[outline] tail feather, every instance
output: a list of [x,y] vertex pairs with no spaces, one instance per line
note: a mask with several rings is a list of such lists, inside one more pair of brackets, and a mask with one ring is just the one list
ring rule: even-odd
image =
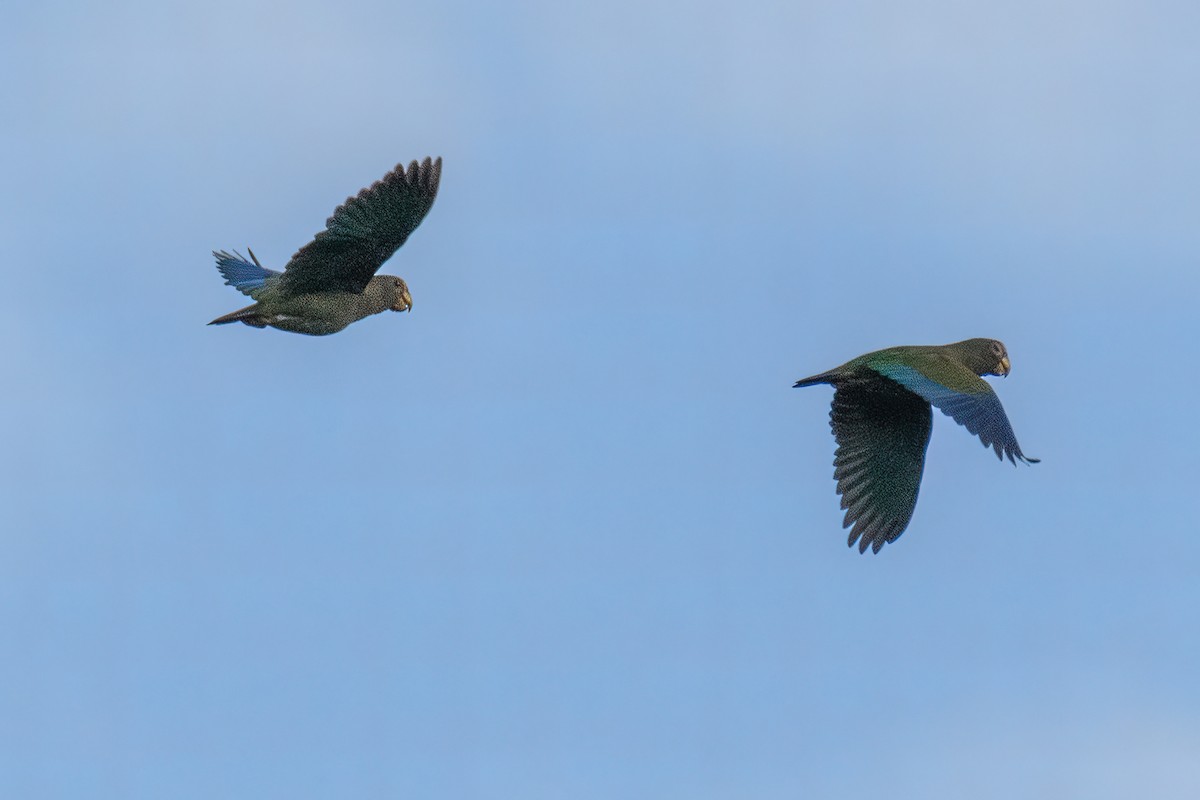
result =
[[227,324],[235,322],[242,322],[251,326],[261,328],[266,327],[267,323],[258,312],[258,304],[256,303],[217,318],[208,323],[210,325],[218,325]]
[[800,388],[819,384],[832,383],[837,371],[829,371],[823,373],[799,380],[793,384],[793,388]]
[[268,279],[281,273],[263,267],[259,264],[251,250],[251,257],[255,263],[248,261],[238,253],[231,254],[223,250],[213,252],[219,270],[226,280],[226,284],[232,286],[248,296],[253,296],[256,291],[262,288]]

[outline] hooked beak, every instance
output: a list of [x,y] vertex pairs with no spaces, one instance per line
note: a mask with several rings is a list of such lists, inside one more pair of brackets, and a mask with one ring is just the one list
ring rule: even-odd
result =
[[398,312],[407,311],[411,312],[412,306],[412,298],[407,289],[404,289],[397,298],[391,309]]
[[999,363],[999,374],[1004,377],[1008,376],[1011,370],[1011,364],[1009,359],[1007,356],[1003,356]]

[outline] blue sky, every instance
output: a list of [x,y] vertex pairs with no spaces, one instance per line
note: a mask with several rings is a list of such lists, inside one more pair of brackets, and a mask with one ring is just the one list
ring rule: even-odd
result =
[[[1200,670],[1194,354],[1200,123],[1195,6],[1181,3],[613,3],[598,4],[185,3],[41,4],[12,9],[0,40],[5,74],[0,231],[7,261],[0,327],[7,352],[0,467],[0,796],[18,797],[852,798],[1195,797],[1200,790]],[[917,514],[906,534],[876,557],[847,550],[832,478],[828,388],[791,390],[791,382],[885,345],[953,342],[976,335],[1005,340],[1014,374],[994,383],[1033,467],[1012,469],[938,414]],[[443,155],[441,194],[427,219],[385,270],[409,281],[414,313],[376,316],[326,339],[203,323],[243,303],[214,270],[210,250],[247,247],[278,269],[342,200],[398,163]]]

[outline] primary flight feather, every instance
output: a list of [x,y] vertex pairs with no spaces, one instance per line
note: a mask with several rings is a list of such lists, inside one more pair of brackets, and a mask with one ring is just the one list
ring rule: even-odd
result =
[[849,546],[858,541],[860,553],[870,546],[875,553],[902,534],[911,519],[917,499],[932,425],[931,406],[936,406],[994,450],[998,458],[1035,464],[1038,460],[1023,455],[1001,403],[982,375],[1009,375],[1011,365],[1003,343],[989,339],[972,339],[948,345],[894,347],[862,355],[835,369],[797,381],[795,387],[829,383],[836,388],[829,419],[837,444],[834,475],[845,514],[843,526],[850,527]]
[[399,277],[375,274],[415,230],[430,209],[438,191],[442,160],[427,158],[422,162],[412,161],[406,170],[402,164],[337,208],[322,231],[294,254],[282,272],[263,268],[250,250],[251,262],[235,252],[214,251],[218,268],[229,284],[255,300],[254,304],[217,318],[209,324],[241,322],[254,327],[266,327],[312,335],[334,334],[359,319],[388,310],[411,311],[412,299],[405,281]]

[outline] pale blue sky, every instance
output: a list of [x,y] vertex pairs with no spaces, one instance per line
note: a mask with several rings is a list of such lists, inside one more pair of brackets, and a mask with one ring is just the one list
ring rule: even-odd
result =
[[[10,8],[0,36],[4,274],[0,327],[7,355],[0,421],[0,796],[28,798],[833,798],[1196,797],[1200,791],[1200,579],[1194,414],[1200,116],[1200,13],[1192,3],[811,3],[450,3],[47,3]],[[832,476],[827,387],[792,391],[791,382],[885,345],[953,342],[973,335],[1004,339],[1015,368],[997,387],[1024,450],[1044,463],[1014,470],[938,414],[920,503],[907,534],[876,557],[847,550]],[[414,313],[373,317],[327,339],[204,323],[243,304],[213,268],[211,249],[248,247],[278,269],[340,202],[399,163],[432,154],[445,158],[440,196],[428,218],[385,270],[409,281]]]

